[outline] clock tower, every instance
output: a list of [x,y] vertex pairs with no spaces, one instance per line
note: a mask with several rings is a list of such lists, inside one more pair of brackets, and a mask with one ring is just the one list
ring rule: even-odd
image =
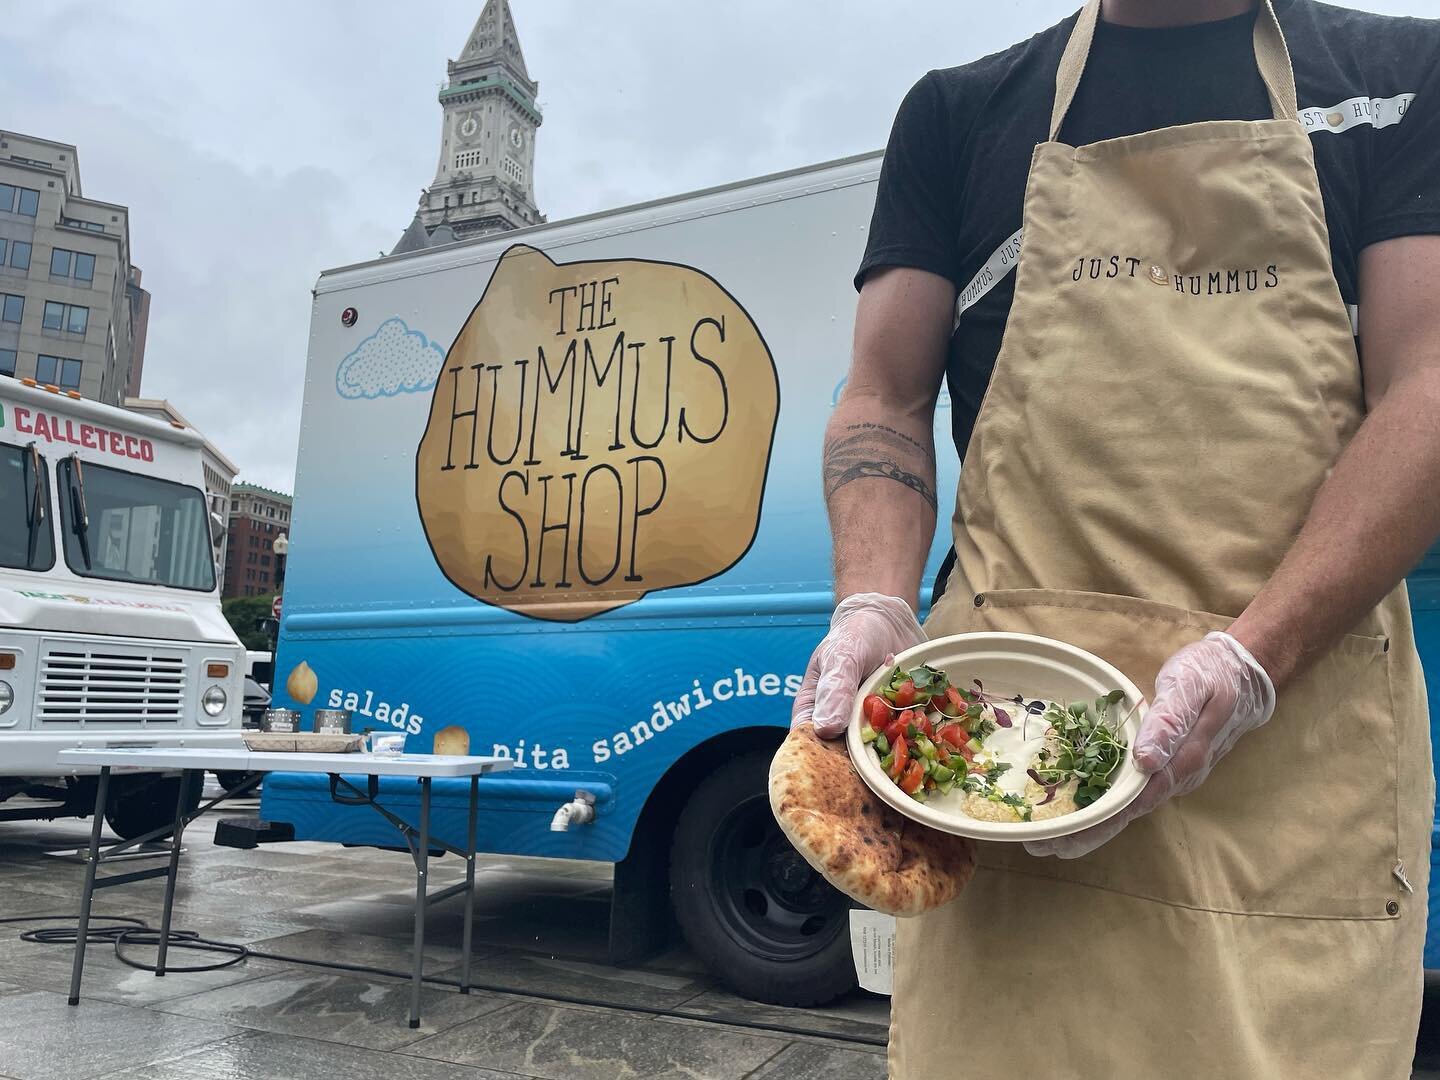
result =
[[457,59],[448,63],[448,82],[438,95],[443,110],[440,155],[434,180],[421,196],[416,216],[393,253],[541,223],[546,220],[536,206],[533,189],[534,139],[543,118],[535,102],[539,84],[529,77],[508,0],[488,0]]

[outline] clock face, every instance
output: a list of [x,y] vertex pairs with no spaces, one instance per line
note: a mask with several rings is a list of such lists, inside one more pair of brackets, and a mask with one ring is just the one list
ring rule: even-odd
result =
[[518,127],[511,127],[509,137],[512,146],[518,149],[522,147],[524,142],[524,135]]
[[469,138],[473,137],[479,129],[479,124],[475,116],[472,114],[466,116],[459,126],[459,131],[462,137]]

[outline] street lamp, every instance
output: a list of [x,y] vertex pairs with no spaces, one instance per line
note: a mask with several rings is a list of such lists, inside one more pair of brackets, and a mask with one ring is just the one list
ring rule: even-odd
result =
[[272,543],[272,549],[276,557],[275,590],[277,594],[283,592],[283,587],[285,568],[285,561],[289,545],[288,536],[282,532]]
[[[281,533],[273,540],[271,547],[276,559],[274,585],[275,583],[276,603],[279,603],[283,592],[285,561],[289,545],[288,537],[285,533]],[[278,650],[278,640],[279,618],[273,617],[267,621],[271,632],[271,648],[272,662]]]

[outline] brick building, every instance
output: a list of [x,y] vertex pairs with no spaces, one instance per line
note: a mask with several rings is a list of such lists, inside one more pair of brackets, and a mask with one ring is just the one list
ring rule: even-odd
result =
[[292,498],[288,495],[248,483],[236,483],[231,490],[228,536],[222,597],[226,598],[270,595],[278,591],[278,582],[283,579],[283,557],[274,552],[274,541],[283,535],[288,537]]

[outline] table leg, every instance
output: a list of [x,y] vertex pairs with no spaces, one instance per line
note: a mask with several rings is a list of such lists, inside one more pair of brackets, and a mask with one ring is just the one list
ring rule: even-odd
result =
[[465,995],[469,994],[473,916],[473,908],[479,776],[471,776],[470,783],[466,855],[465,902],[463,922],[460,992]]
[[100,853],[100,843],[110,778],[110,767],[103,765],[99,775],[85,878],[77,929],[77,936],[68,1001],[69,1006],[79,1005],[79,995],[94,888]]
[[172,840],[155,975],[162,978],[166,972],[166,962],[174,896],[185,821],[186,805],[186,795],[193,770],[182,770],[181,775],[172,834]]
[[417,873],[416,899],[414,917],[414,947],[412,982],[412,996],[409,1020],[409,1028],[419,1028],[419,1013],[424,961],[425,923],[428,883],[428,859],[431,795],[431,777],[420,778],[421,800],[418,850],[415,858]]

